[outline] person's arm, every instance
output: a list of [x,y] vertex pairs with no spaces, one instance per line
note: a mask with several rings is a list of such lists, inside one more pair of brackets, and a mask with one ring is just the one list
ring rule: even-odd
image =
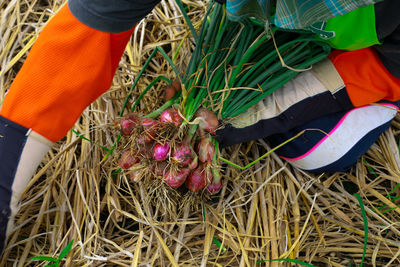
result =
[[[318,118],[337,112],[345,111],[382,100],[396,101],[400,99],[400,17],[394,14],[393,10],[400,8],[400,2],[396,0],[386,0],[375,5],[373,11],[376,17],[369,17],[375,25],[374,33],[382,44],[352,51],[334,50],[326,60],[313,66],[312,70],[300,74],[271,95],[240,116],[227,123],[226,127],[217,131],[217,137],[223,146],[228,146],[277,134],[282,133]],[[338,32],[343,33],[346,37],[357,25],[339,24],[340,17],[336,17],[334,25],[341,28]],[[336,36],[335,46],[343,47],[347,45],[340,41],[340,36]],[[365,18],[365,13],[356,11],[356,15]],[[365,21],[361,23],[365,26],[371,23]],[[351,20],[357,23],[357,17]],[[350,21],[343,16],[346,21]],[[359,41],[364,43],[364,39]]]
[[8,91],[0,110],[0,249],[2,251],[6,236],[6,227],[11,231],[11,222],[18,209],[18,201],[27,184],[53,143],[63,138],[73,125],[86,107],[109,88],[121,57],[133,30],[134,25],[153,9],[159,0],[136,1],[116,0],[70,0],[51,20],[40,34],[23,65]]
[[[331,172],[347,170],[365,153],[382,132],[386,130],[399,109],[400,89],[400,17],[394,12],[400,8],[400,2],[395,0],[385,0],[375,5],[373,11],[376,17],[368,17],[376,24],[369,36],[375,35],[381,45],[373,45],[376,41],[369,43],[373,46],[353,51],[334,50],[326,61],[314,65],[312,70],[301,74],[247,112],[232,121],[229,126],[216,132],[223,146],[234,144],[265,137],[273,147],[281,144],[307,129],[315,129],[303,132],[302,136],[291,141],[276,151],[280,156],[301,169],[316,172]],[[337,39],[331,44],[344,48],[365,46],[367,39],[362,38],[361,43],[349,43],[347,39],[343,42]],[[335,37],[349,36],[354,28],[347,24],[337,32],[342,34]],[[350,14],[345,20],[369,25],[370,22],[362,21]],[[356,14],[365,18],[364,11]],[[334,24],[341,26],[337,17]],[[378,105],[372,104],[379,101]]]

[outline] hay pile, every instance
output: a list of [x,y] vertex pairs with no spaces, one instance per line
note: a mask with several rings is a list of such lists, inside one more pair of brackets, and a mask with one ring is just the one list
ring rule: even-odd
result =
[[[364,266],[398,266],[400,262],[400,211],[399,204],[400,162],[398,144],[400,121],[398,117],[391,127],[349,173],[315,176],[292,168],[273,154],[247,171],[227,168],[224,175],[225,187],[216,197],[198,204],[195,210],[183,205],[173,218],[162,213],[160,208],[150,204],[147,194],[140,186],[130,183],[121,176],[113,177],[111,172],[115,167],[115,159],[102,160],[106,152],[99,146],[112,147],[117,135],[113,127],[132,83],[144,62],[156,46],[161,46],[173,57],[177,66],[183,71],[193,48],[190,32],[173,0],[163,0],[147,18],[138,25],[122,60],[111,89],[86,109],[74,128],[92,143],[71,132],[53,148],[44,160],[24,195],[15,230],[1,259],[0,266],[45,266],[44,262],[32,260],[32,256],[57,256],[72,239],[75,243],[62,265],[69,266],[292,266],[289,262],[266,260],[284,258],[300,260],[318,266],[359,266],[365,251]],[[65,1],[8,0],[0,4],[0,95],[2,99],[42,27]],[[269,149],[266,143],[260,141],[230,148],[225,153],[225,157],[243,166]],[[174,79],[174,74],[163,57],[157,56],[135,90],[132,101],[159,73]],[[147,94],[141,103],[141,112],[146,113],[162,104],[161,82]],[[189,7],[189,14],[197,29],[206,9],[207,1],[184,1]],[[364,251],[364,239],[367,232],[367,245]]]

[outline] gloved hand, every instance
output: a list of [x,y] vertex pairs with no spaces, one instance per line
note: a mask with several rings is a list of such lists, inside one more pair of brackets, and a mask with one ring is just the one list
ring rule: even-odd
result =
[[258,139],[279,133],[283,133],[314,119],[325,115],[353,108],[342,79],[330,60],[327,59],[313,66],[312,70],[301,73],[269,96],[248,110],[232,120],[227,122],[226,127],[217,131],[217,137],[222,147]]
[[349,111],[344,111],[335,113],[316,119],[283,133],[270,136],[266,138],[269,142],[271,147],[275,147],[304,131],[302,135],[279,148],[276,152],[280,157],[286,160],[294,166],[307,171],[317,173],[346,171],[354,165],[360,157],[364,154],[383,132],[387,130],[399,110],[400,102],[389,102],[385,101],[375,105],[368,105],[356,108]]
[[62,139],[76,121],[86,107],[109,88],[118,64],[133,30],[134,25],[148,13],[160,0],[134,1],[113,1],[113,5],[109,5],[108,1],[86,1],[70,0],[69,5],[64,6],[52,19],[43,30],[30,52],[23,66],[8,91],[0,111],[0,239],[0,255],[6,240],[6,227],[8,235],[12,229],[13,216],[17,213],[19,199],[44,156],[51,147],[52,143]]
[[[399,59],[400,17],[394,14],[400,5],[400,2],[395,0],[385,0],[367,8],[353,11],[346,15],[331,19],[327,21],[325,30],[337,32],[337,36],[330,40],[331,44],[342,49],[349,49],[370,46],[374,44],[383,43],[380,45],[349,52],[337,50],[330,55],[330,62],[327,60],[314,66],[312,70],[301,74],[254,107],[231,122],[223,129],[216,131],[222,146],[227,146],[268,136],[274,134],[286,132],[291,129],[325,115],[348,110],[382,100],[396,101],[400,99],[399,85],[400,71]],[[363,29],[360,33],[354,34],[354,27]]]
[[[217,131],[217,137],[222,147],[262,138],[270,139],[275,146],[294,136],[302,130],[311,128],[323,130],[318,133],[314,131],[287,144],[278,151],[283,157],[292,159],[292,163],[301,168],[318,172],[343,170],[352,165],[360,155],[359,151],[365,152],[382,131],[387,128],[396,113],[393,109],[364,106],[381,100],[396,101],[400,100],[400,79],[390,74],[380,61],[372,47],[359,50],[347,52],[336,50],[325,60],[313,66],[311,70],[302,73],[253,107],[233,120],[224,128]],[[330,142],[323,133],[332,132],[339,128],[336,133],[349,142],[338,139],[334,143],[343,150],[332,156],[332,147],[324,150],[320,147],[324,153],[318,154],[317,160],[307,155],[325,140],[325,144]],[[350,159],[344,156],[355,146],[357,152],[352,151]],[[346,164],[341,161],[335,165],[330,165],[344,157]],[[369,121],[363,128],[359,122]],[[352,123],[342,124],[343,120]],[[348,117],[348,112],[355,116]],[[300,164],[299,157],[304,158]],[[371,138],[370,131],[375,133]],[[364,107],[361,109],[353,109],[356,107]],[[352,125],[359,125],[355,129]]]
[[383,99],[394,101],[400,100],[400,79],[390,74],[380,61],[372,47],[359,50],[347,52],[336,50],[325,60],[313,66],[311,70],[301,73],[282,87],[250,109],[228,123],[226,127],[217,131],[217,137],[222,147],[267,137],[273,134],[284,133],[295,127],[324,116],[338,112],[345,111],[379,101]]

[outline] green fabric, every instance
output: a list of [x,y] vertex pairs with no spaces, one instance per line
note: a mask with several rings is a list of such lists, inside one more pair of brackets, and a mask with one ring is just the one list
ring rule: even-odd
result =
[[[375,12],[374,5],[370,5],[365,7],[354,10],[342,16],[332,18],[327,21],[325,25],[321,25],[321,30],[328,34],[326,37],[324,33],[319,34],[320,38],[325,39],[333,48],[345,50],[356,50],[372,46],[380,43],[377,36],[375,24]],[[334,37],[330,38],[329,33],[334,33]]]

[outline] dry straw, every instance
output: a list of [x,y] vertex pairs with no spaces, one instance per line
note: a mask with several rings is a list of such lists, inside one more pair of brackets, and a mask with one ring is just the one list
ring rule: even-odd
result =
[[[87,108],[74,128],[93,143],[77,137],[72,131],[49,152],[23,197],[14,232],[0,261],[0,266],[45,266],[43,262],[32,260],[32,256],[56,256],[73,239],[73,247],[61,265],[65,266],[292,266],[289,262],[268,260],[284,258],[299,260],[319,266],[359,266],[365,252],[364,266],[400,266],[400,210],[397,206],[399,202],[400,164],[398,145],[400,121],[396,119],[392,126],[357,164],[350,172],[316,176],[292,168],[273,154],[246,171],[229,168],[224,169],[225,186],[219,194],[193,210],[185,206],[173,219],[162,214],[160,209],[146,201],[148,192],[138,185],[129,183],[124,176],[113,177],[112,172],[115,168],[113,158],[101,162],[106,152],[99,146],[111,147],[117,135],[112,126],[119,113],[130,86],[144,62],[156,46],[162,46],[174,60],[179,69],[183,71],[194,45],[190,32],[174,0],[163,0],[149,16],[138,24],[121,62],[111,89]],[[61,6],[63,1],[8,0],[0,2],[0,95],[2,99],[42,27]],[[229,148],[223,156],[239,165],[244,166],[270,149],[265,142],[260,141]],[[174,79],[173,72],[163,57],[156,56],[134,93],[133,100],[159,73]],[[145,114],[162,104],[162,84],[158,84],[146,95],[140,105],[140,110]],[[184,1],[196,29],[200,26],[202,16],[207,8],[207,1]],[[365,217],[354,193],[358,193],[365,208]],[[365,219],[368,219],[368,232],[364,231]],[[367,233],[367,244],[364,249],[364,238]]]

